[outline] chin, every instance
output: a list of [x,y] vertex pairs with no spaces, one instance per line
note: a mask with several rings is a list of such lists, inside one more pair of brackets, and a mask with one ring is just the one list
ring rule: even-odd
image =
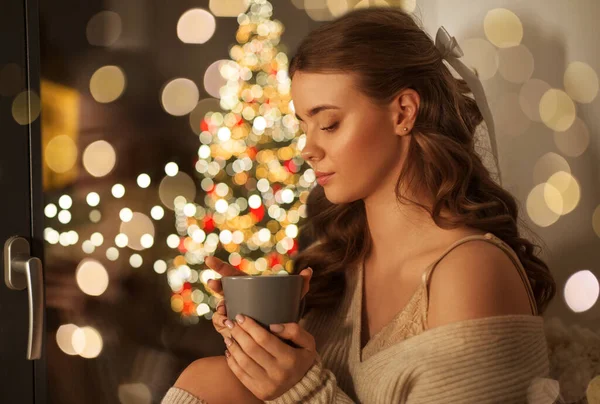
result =
[[347,204],[355,201],[362,198],[357,197],[352,194],[347,189],[345,192],[333,189],[327,185],[323,187],[324,189],[324,194],[326,198],[330,203],[338,205],[341,204]]

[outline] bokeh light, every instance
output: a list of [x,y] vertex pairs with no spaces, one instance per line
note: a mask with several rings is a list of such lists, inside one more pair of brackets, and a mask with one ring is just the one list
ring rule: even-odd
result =
[[[328,21],[333,19],[334,17],[327,6],[326,0],[304,0],[304,8],[306,13],[308,17],[315,21]],[[362,0],[355,6],[361,8],[361,3],[365,2]],[[382,0],[375,0],[380,2]]]
[[89,213],[89,218],[92,223],[98,223],[101,219],[102,215],[100,211],[95,209]]
[[104,103],[109,103],[114,101],[121,97],[126,87],[126,77],[124,72],[120,67],[112,65],[102,67],[95,71],[91,78],[89,87],[91,95],[97,102]]
[[227,79],[222,76],[220,72],[220,67],[224,64],[230,63],[230,60],[219,60],[212,63],[206,70],[204,76],[203,82],[204,88],[208,94],[216,98],[220,98],[220,88],[227,84]]
[[71,208],[73,203],[72,198],[68,195],[63,195],[59,198],[58,202],[59,206],[63,209],[69,209]]
[[333,17],[337,17],[341,16],[351,10],[350,5],[347,0],[327,0],[326,5],[329,11]]
[[129,261],[130,265],[134,268],[140,268],[143,263],[143,258],[138,254],[132,254],[130,257]]
[[58,211],[56,205],[51,203],[45,206],[44,212],[45,216],[49,218],[53,218],[57,215]]
[[106,252],[106,256],[108,260],[112,261],[116,261],[119,257],[119,251],[117,248],[113,247],[109,247]]
[[41,102],[39,96],[35,91],[30,90],[28,91],[24,91],[18,94],[13,101],[12,108],[12,115],[15,121],[21,125],[27,125],[35,121],[39,117],[41,110]]
[[570,174],[571,170],[570,166],[564,157],[552,152],[549,152],[540,157],[534,166],[533,171],[533,183],[538,184],[547,181],[551,176],[560,171],[562,171]]
[[142,188],[147,188],[149,187],[151,183],[151,179],[149,175],[144,173],[138,175],[137,180],[136,180],[139,187]]
[[541,97],[539,108],[540,116],[544,124],[555,131],[565,131],[570,128],[574,121],[576,116],[576,109],[573,100],[564,91],[556,89],[550,89]]
[[204,9],[196,8],[187,11],[181,16],[177,24],[177,36],[182,42],[192,44],[202,44],[207,42],[214,34],[216,27],[216,21],[213,15]]
[[125,194],[125,187],[121,184],[115,184],[111,189],[111,191],[112,195],[116,198],[122,198]]
[[475,70],[481,80],[487,80],[495,76],[499,67],[499,59],[498,50],[491,43],[484,39],[478,38],[472,38],[461,41],[460,46],[463,51],[464,55],[461,59],[467,66]]
[[[559,171],[551,176],[546,183],[547,189],[551,190],[544,194],[545,200],[547,205],[552,211],[561,215],[565,215],[573,211],[579,203],[581,194],[578,181],[569,173],[563,171]],[[555,199],[556,195],[555,189],[560,193],[560,198]]]
[[519,104],[526,116],[531,120],[537,122],[542,122],[542,119],[540,115],[540,102],[543,95],[552,88],[549,84],[542,80],[533,78],[525,82],[521,88],[519,94]]
[[151,217],[155,220],[161,220],[164,216],[164,209],[160,206],[154,206],[151,210]]
[[122,29],[122,22],[120,17],[116,12],[110,11],[101,11],[92,17],[89,21],[86,28],[86,34],[89,44],[97,46],[111,46],[119,39]]
[[499,49],[498,53],[499,61],[498,69],[501,76],[506,80],[513,83],[523,83],[530,79],[534,70],[534,59],[530,50],[523,45],[520,45],[512,47]]
[[75,165],[77,161],[78,152],[76,144],[71,137],[64,135],[59,135],[52,138],[48,143],[44,151],[44,158],[48,168],[57,173],[64,173],[72,169]]
[[95,192],[90,192],[86,197],[86,201],[88,204],[88,205],[93,207],[98,206],[98,205],[100,202],[100,196]]
[[562,153],[567,156],[574,157],[581,156],[588,148],[590,141],[590,135],[588,127],[583,120],[577,117],[569,129],[562,132],[554,132],[554,140],[555,144],[560,151]]
[[197,106],[199,99],[199,92],[198,88],[194,82],[186,78],[176,78],[167,83],[162,90],[161,95],[161,100],[164,110],[168,113],[175,116],[182,116],[190,113]]
[[565,284],[564,291],[564,295],[565,301],[568,306],[573,312],[580,313],[588,310],[594,306],[598,299],[600,292],[600,285],[596,276],[590,270],[580,270],[571,275]]
[[77,355],[77,353],[73,346],[72,340],[74,332],[80,328],[73,324],[64,324],[59,327],[56,333],[56,340],[57,344],[61,351],[68,355]]
[[167,265],[165,261],[163,260],[158,260],[154,263],[153,267],[155,272],[159,274],[161,274],[165,273],[167,269]]
[[179,168],[177,164],[173,162],[170,162],[165,165],[165,173],[169,176],[174,176],[179,172]]
[[580,103],[590,103],[595,99],[598,94],[599,88],[599,81],[598,76],[594,69],[589,65],[585,63],[576,61],[569,64],[564,74],[564,84],[566,93],[574,100]]
[[132,219],[133,215],[133,212],[128,208],[122,208],[119,213],[119,215],[120,219],[124,222],[128,222]]
[[63,210],[58,213],[58,220],[63,224],[68,224],[71,220],[72,216],[70,212],[66,210]]
[[116,160],[116,154],[114,148],[107,142],[103,140],[99,140],[94,142],[87,146],[83,154],[83,164],[87,172],[96,177],[101,177],[105,176],[111,172],[115,166]]
[[81,357],[90,359],[95,358],[102,352],[103,346],[103,340],[99,332],[93,327],[86,326],[86,327],[79,328],[73,332],[72,341],[72,345],[76,353],[80,355]]
[[163,178],[159,186],[159,196],[163,205],[172,210],[174,210],[174,201],[176,197],[181,196],[187,200],[192,202],[195,198],[196,192],[196,186],[194,181],[188,174],[179,171],[175,176],[167,176]]
[[104,266],[98,261],[90,259],[84,259],[79,265],[76,271],[76,280],[79,287],[85,294],[92,296],[100,296],[105,292],[109,284],[109,278],[108,273]]
[[245,13],[248,8],[250,4],[250,0],[209,0],[209,8],[213,15],[217,17],[238,17],[238,14]]
[[153,239],[155,235],[155,228],[151,219],[143,213],[137,212],[132,212],[130,220],[122,222],[120,226],[120,233],[125,234],[128,240],[127,244],[131,249],[139,251],[150,247],[144,247],[144,243],[150,242],[147,239],[143,244],[142,239],[145,236],[149,236]]
[[560,217],[560,215],[549,208],[546,202],[547,199],[552,200],[555,208],[560,210],[563,206],[558,204],[562,196],[559,191],[550,184],[543,183],[536,185],[528,195],[526,202],[526,211],[531,221],[540,227],[547,227],[555,223]]
[[504,8],[499,8],[488,11],[484,19],[484,29],[487,39],[492,43],[499,48],[507,48],[517,46],[521,43],[523,36],[523,26],[518,16],[513,12]]

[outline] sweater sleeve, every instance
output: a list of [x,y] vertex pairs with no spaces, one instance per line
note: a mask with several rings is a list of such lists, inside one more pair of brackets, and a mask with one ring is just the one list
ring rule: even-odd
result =
[[328,369],[324,368],[320,357],[318,356],[317,360],[302,379],[288,391],[273,400],[265,401],[268,404],[294,404],[300,402],[306,403],[321,404],[331,403],[334,404],[354,404],[353,400],[337,386],[337,381],[333,372]]
[[175,387],[171,387],[163,398],[160,404],[208,404],[207,402],[196,397],[190,393],[182,389]]

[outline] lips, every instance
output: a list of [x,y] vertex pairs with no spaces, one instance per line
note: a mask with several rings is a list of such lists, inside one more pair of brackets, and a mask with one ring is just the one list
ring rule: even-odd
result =
[[325,177],[334,174],[334,172],[325,172],[315,171],[316,178]]
[[323,186],[328,183],[335,173],[325,173],[319,172],[316,179],[317,183]]

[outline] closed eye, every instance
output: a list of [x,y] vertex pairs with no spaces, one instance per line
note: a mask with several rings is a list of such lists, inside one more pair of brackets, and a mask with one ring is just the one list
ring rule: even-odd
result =
[[329,132],[332,132],[337,128],[338,124],[339,123],[336,123],[328,127],[322,128],[319,129]]

